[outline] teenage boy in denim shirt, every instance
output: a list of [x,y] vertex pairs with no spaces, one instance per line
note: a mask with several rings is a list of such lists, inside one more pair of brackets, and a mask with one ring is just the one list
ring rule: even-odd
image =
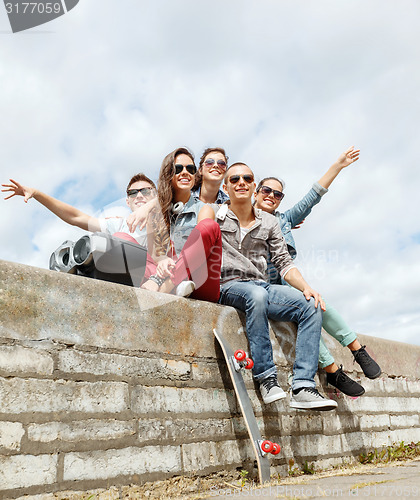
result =
[[[252,196],[256,187],[251,169],[246,164],[236,163],[227,169],[223,188],[230,198],[230,202],[222,206],[216,217],[222,232],[223,261],[221,275],[221,290],[220,303],[233,306],[245,312],[246,316],[246,328],[252,357],[254,361],[253,376],[260,385],[260,390],[265,404],[284,398],[286,394],[280,387],[277,380],[277,370],[273,359],[268,320],[296,322],[298,327],[291,399],[290,407],[300,409],[331,410],[337,408],[337,403],[324,397],[317,391],[314,378],[318,365],[319,343],[321,332],[323,302],[321,296],[309,286],[293,263],[276,219],[270,215],[252,206]],[[295,288],[282,285],[272,285],[267,282],[267,258],[269,251],[273,262],[283,279]]]

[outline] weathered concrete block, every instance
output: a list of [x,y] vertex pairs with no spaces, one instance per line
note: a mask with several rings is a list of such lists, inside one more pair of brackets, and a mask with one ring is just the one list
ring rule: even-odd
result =
[[125,476],[140,475],[153,472],[172,473],[178,473],[182,471],[181,462],[181,451],[179,446],[155,446],[140,448],[132,447],[121,449],[115,449],[104,451],[98,451],[78,453],[69,453],[64,456],[64,480],[90,480],[109,479],[121,476]]
[[399,428],[411,428],[420,427],[419,423],[420,421],[420,415],[390,415],[390,423],[392,429]]
[[216,438],[231,438],[233,434],[233,428],[231,419],[214,419],[210,418],[201,420],[188,418],[178,419],[161,418],[163,419],[141,419],[138,423],[138,437],[139,443],[143,444],[152,441],[159,441],[163,443],[170,442],[184,443],[193,440],[203,441],[208,440],[213,440]]
[[41,375],[51,375],[54,369],[53,358],[48,354],[38,350],[26,348],[19,346],[0,346],[0,372],[4,372],[8,374],[23,373],[26,375],[34,373]]
[[359,423],[359,417],[355,415],[339,414],[333,412],[329,412],[321,416],[320,419],[322,423],[323,434],[327,435],[338,434],[344,432],[350,432],[358,429]]
[[20,443],[25,431],[22,424],[17,422],[4,422],[0,421],[0,448],[7,448],[5,449],[16,451],[20,449]]
[[159,386],[155,387],[137,386],[132,390],[132,410],[139,414],[162,413],[192,413],[197,414],[220,413],[230,413],[230,406],[236,405],[233,394],[223,390],[215,389],[205,389],[166,387]]
[[412,442],[416,443],[420,441],[420,428],[413,428],[409,429],[398,429],[391,431],[391,437],[392,443],[399,443],[403,441],[407,444]]
[[418,398],[398,397],[367,397],[363,396],[354,400],[348,398],[347,403],[348,409],[353,412],[374,413],[407,413],[420,411],[420,404]]
[[52,484],[56,481],[57,467],[57,455],[41,455],[37,456],[29,455],[17,455],[8,457],[0,456],[0,481],[1,489],[4,490],[27,487],[38,485]]
[[79,441],[119,439],[136,433],[136,421],[100,420],[93,420],[86,420],[76,421],[69,423],[55,422],[51,422],[43,424],[30,424],[27,431],[29,440],[38,442],[47,443],[54,441],[77,442]]
[[387,414],[372,415],[366,414],[368,415],[361,415],[359,419],[360,425],[360,430],[364,431],[375,430],[388,430],[390,427],[390,416]]
[[217,363],[205,362],[195,362],[191,364],[192,370],[192,374],[191,379],[196,382],[201,383],[209,383],[215,385],[222,384],[221,369],[226,373],[227,369],[225,364],[220,360],[221,367]]
[[67,350],[59,352],[59,361],[58,366],[59,370],[69,373],[83,373],[97,375],[115,375],[123,377],[141,377],[153,379],[186,380],[190,377],[191,368],[189,363],[182,361],[163,359],[154,359],[103,353],[89,353],[72,350]]
[[286,435],[290,434],[305,434],[318,432],[322,432],[323,422],[322,424],[322,419],[319,415],[315,414],[309,414],[300,416],[299,420],[293,415],[290,414],[281,416],[281,433]]
[[291,452],[293,456],[312,457],[319,457],[330,456],[333,450],[333,454],[340,454],[342,450],[340,435],[323,436],[321,440],[321,435],[315,434],[310,435],[294,435],[290,437],[290,442]]
[[214,442],[209,442],[197,444],[187,444],[182,446],[182,456],[185,472],[192,472],[201,471],[212,467],[219,466],[223,464],[227,465],[243,463],[245,460],[254,457],[252,447],[248,440],[230,440],[232,441]]
[[16,379],[0,379],[0,411],[5,413],[44,412],[66,411],[94,413],[109,412],[120,412],[128,409],[128,391],[127,384],[114,382],[74,382],[60,380]]

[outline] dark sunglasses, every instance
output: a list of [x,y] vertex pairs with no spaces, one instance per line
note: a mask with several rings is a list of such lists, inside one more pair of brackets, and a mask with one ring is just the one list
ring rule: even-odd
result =
[[260,191],[266,196],[270,195],[270,193],[273,193],[274,198],[279,201],[281,201],[284,197],[284,193],[280,191],[276,190],[274,190],[271,188],[267,186],[261,186],[258,192]]
[[232,184],[236,184],[240,179],[241,177],[246,183],[250,184],[254,182],[254,176],[249,174],[244,174],[246,175],[233,175],[229,177],[229,182]]
[[185,168],[189,174],[193,175],[196,173],[197,169],[195,165],[194,164],[190,164],[185,166],[181,164],[176,164],[174,165],[175,171],[175,175],[179,175],[184,169]]
[[223,160],[217,160],[217,162],[213,159],[208,159],[204,161],[205,165],[209,167],[210,166],[215,164],[216,162],[221,169],[226,170],[227,166],[227,163]]
[[143,187],[145,188],[137,189],[131,189],[127,190],[127,196],[130,198],[135,198],[139,192],[143,197],[147,197],[151,196],[153,188],[149,187]]

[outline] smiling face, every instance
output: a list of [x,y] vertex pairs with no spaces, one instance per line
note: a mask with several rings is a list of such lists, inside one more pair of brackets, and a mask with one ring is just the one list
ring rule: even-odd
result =
[[[261,189],[255,194],[255,207],[263,210],[269,213],[273,212],[277,209],[280,204],[281,200],[276,199],[272,190],[269,194],[264,194]],[[268,179],[263,182],[263,186],[267,186],[273,190],[283,192],[283,187],[281,183],[273,179]]]
[[[227,172],[223,187],[224,190],[228,195],[232,203],[239,202],[250,202],[256,186],[254,180],[253,172],[249,167],[243,164],[232,166]],[[239,177],[239,180],[235,180]]]
[[[175,196],[175,201],[177,201],[177,198],[183,198],[188,192],[188,198],[192,188],[194,184],[195,179],[195,175],[187,171],[185,167],[179,174],[174,175],[171,181]],[[181,165],[184,167],[194,165],[193,159],[187,155],[182,153],[175,157],[174,165]]]
[[[209,153],[205,158],[200,170],[203,178],[203,182],[217,182],[221,183],[227,168],[225,156],[220,152],[215,151]],[[219,166],[218,161],[225,163]],[[206,163],[208,160],[208,164]]]
[[126,202],[131,211],[135,210],[149,201],[156,196],[156,192],[151,184],[145,181],[137,181],[130,185],[127,191],[130,192],[131,190],[141,190],[145,189],[143,193],[139,192],[131,195],[127,194]]

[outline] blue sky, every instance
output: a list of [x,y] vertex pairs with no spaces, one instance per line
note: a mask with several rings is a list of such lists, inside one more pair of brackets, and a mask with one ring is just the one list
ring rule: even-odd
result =
[[[80,2],[72,11],[45,26],[12,35],[5,10],[0,8],[0,47],[2,183],[11,177],[60,198],[91,214],[118,202],[130,177],[141,170],[155,180],[163,157],[176,146],[187,145],[199,156],[206,146],[219,145],[225,147],[232,161],[246,161],[260,178],[270,173],[286,180],[284,210],[296,203],[346,148],[354,144],[361,149],[361,160],[341,173],[301,229],[294,232],[299,252],[298,264],[310,284],[322,292],[357,332],[419,344],[420,222],[415,208],[420,186],[417,149],[420,112],[420,36],[418,28],[420,5],[416,0],[322,1],[246,0],[157,0],[153,2],[138,0],[92,0]],[[18,198],[1,203],[2,259],[47,268],[50,253],[64,240],[77,238],[84,233],[61,222],[32,200],[27,206]]]

